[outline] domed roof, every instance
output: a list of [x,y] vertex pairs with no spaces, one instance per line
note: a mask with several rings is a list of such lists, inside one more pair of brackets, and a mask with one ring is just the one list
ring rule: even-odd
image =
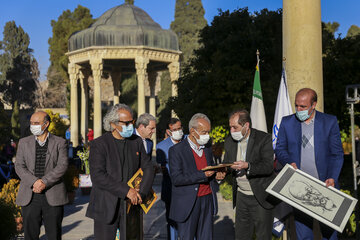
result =
[[129,4],[125,3],[107,11],[93,24],[88,28],[73,34],[69,39],[69,52],[93,46],[145,46],[162,49],[179,51],[178,39],[175,33],[170,30],[165,30],[160,27],[160,25],[153,21],[151,17],[146,12],[139,8]]

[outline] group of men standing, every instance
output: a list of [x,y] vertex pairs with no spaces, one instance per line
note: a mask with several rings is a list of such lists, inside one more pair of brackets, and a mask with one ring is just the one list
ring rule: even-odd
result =
[[[166,131],[168,138],[157,144],[156,151],[157,161],[161,166],[163,177],[161,198],[165,202],[168,227],[168,239],[201,240],[213,239],[213,218],[217,211],[217,197],[218,185],[229,173],[233,180],[233,205],[236,209],[235,214],[235,239],[252,239],[254,233],[257,239],[271,239],[274,207],[277,201],[264,191],[275,177],[274,168],[274,152],[272,144],[271,135],[253,128],[249,113],[244,108],[230,113],[229,118],[230,135],[225,140],[225,153],[223,163],[232,163],[231,167],[216,170],[202,171],[205,167],[214,165],[210,139],[211,121],[205,114],[196,113],[189,122],[189,134],[185,136],[179,119],[171,118]],[[149,114],[141,114],[136,122],[131,109],[126,104],[117,104],[110,109],[103,119],[104,128],[107,132],[90,143],[90,169],[93,186],[86,215],[94,220],[94,231],[95,239],[114,239],[118,228],[120,231],[120,239],[142,239],[142,231],[141,204],[151,189],[155,173],[151,158],[153,145],[150,139],[156,128],[156,119]],[[50,120],[45,112],[38,112],[33,114],[30,120],[32,136],[20,139],[15,169],[21,180],[17,203],[23,207],[25,239],[39,239],[39,230],[43,219],[48,239],[61,239],[61,223],[63,216],[63,206],[67,201],[62,177],[67,167],[65,140],[52,135],[47,130]],[[313,89],[302,89],[296,94],[295,105],[296,114],[284,117],[280,126],[275,153],[276,158],[283,166],[287,163],[325,182],[327,186],[337,186],[343,158],[339,129],[336,117],[316,111],[317,94]],[[313,219],[296,210],[295,213],[297,239],[313,239],[312,227]],[[140,167],[144,172],[139,189],[130,188],[126,183]],[[321,224],[322,239],[337,239],[336,232]]]

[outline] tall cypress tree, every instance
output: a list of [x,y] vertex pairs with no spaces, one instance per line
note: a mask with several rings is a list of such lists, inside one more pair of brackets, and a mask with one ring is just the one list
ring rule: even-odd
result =
[[171,28],[177,35],[179,39],[180,50],[181,50],[183,54],[182,58],[182,62],[187,63],[193,54],[194,50],[199,48],[200,44],[198,43],[199,37],[199,31],[204,28],[208,24],[204,17],[205,11],[202,4],[201,0],[176,0],[175,13],[175,19],[171,24]]
[[30,39],[27,33],[23,30],[21,26],[17,27],[14,21],[11,21],[6,23],[3,34],[3,39],[0,43],[0,91],[3,95],[1,99],[14,108],[15,101],[19,106],[24,103],[29,105],[33,104],[34,92],[36,89],[36,79],[32,71],[32,62],[34,58],[32,55],[32,49],[29,48]]
[[125,3],[127,3],[131,5],[134,5],[134,0],[125,0]]

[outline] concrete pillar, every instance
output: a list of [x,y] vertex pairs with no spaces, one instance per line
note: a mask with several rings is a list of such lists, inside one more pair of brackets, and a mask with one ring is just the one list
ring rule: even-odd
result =
[[77,65],[73,63],[69,63],[68,68],[69,75],[71,87],[70,92],[70,114],[70,115],[71,138],[70,140],[75,148],[77,146],[79,145],[79,141],[78,137],[79,133],[78,126],[78,92],[77,88],[78,78],[78,67]]
[[94,117],[93,121],[94,125],[94,138],[96,138],[102,135],[102,122],[101,101],[101,84],[100,86],[103,67],[102,59],[91,59],[90,61],[94,83]]
[[[155,117],[156,119],[156,99],[155,92],[156,86],[157,72],[150,72],[148,76],[148,78],[150,89],[149,109],[149,113]],[[153,143],[154,143],[153,148],[153,150],[156,150],[156,132],[155,132],[152,137]]]
[[79,75],[80,82],[81,86],[81,136],[85,144],[89,143],[88,142],[87,136],[88,128],[88,78],[89,74],[82,69],[81,68]]
[[121,76],[121,72],[119,71],[113,71],[111,72],[111,76],[113,83],[114,94],[113,105],[114,105],[118,104],[120,101],[120,90]]
[[317,110],[323,111],[323,83],[322,60],[322,42],[321,19],[321,0],[283,0],[283,55],[285,62],[285,68],[287,75],[287,79],[290,98],[292,104],[294,104],[296,92],[300,89],[306,87],[314,89],[318,94]]
[[138,116],[144,113],[145,113],[145,87],[145,80],[147,77],[147,64],[149,63],[149,59],[141,56],[137,56],[135,59],[135,64],[137,77],[138,85]]
[[[173,97],[177,96],[178,92],[177,91],[176,81],[179,79],[180,69],[180,63],[178,62],[173,62],[169,64],[168,67],[170,75],[170,78],[172,86],[172,97]],[[176,117],[176,113],[172,110],[172,117]]]

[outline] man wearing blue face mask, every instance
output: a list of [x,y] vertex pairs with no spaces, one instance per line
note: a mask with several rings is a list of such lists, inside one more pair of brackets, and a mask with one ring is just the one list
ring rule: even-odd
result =
[[[295,98],[295,114],[283,117],[278,134],[278,138],[275,151],[277,160],[283,165],[288,164],[292,165],[295,169],[299,169],[325,182],[327,186],[338,187],[338,179],[343,163],[343,151],[341,143],[339,127],[335,116],[316,111],[317,95],[315,91],[309,88],[303,88],[298,91]],[[297,239],[313,239],[313,234],[312,229],[313,223],[313,219],[294,209]],[[323,239],[337,239],[336,231],[332,230],[324,225],[320,224]]]
[[[141,210],[138,206],[132,206],[127,213],[126,202],[136,205],[140,204],[150,190],[153,182],[154,173],[152,164],[149,156],[147,155],[141,138],[133,134],[133,116],[132,111],[126,104],[115,104],[103,118],[104,129],[108,132],[100,137],[90,142],[90,154],[89,158],[90,164],[91,179],[93,184],[86,216],[94,219],[94,231],[95,239],[111,240],[115,239],[117,229],[120,228],[120,239],[141,239],[142,232],[140,218]],[[143,178],[141,182],[139,191],[128,187],[127,182],[136,172],[140,167],[143,171]]]

